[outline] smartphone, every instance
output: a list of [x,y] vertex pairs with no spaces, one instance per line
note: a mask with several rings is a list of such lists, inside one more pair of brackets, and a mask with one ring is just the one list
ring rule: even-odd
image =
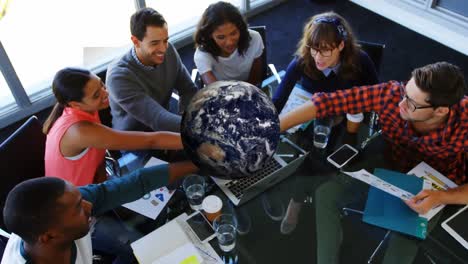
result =
[[216,235],[212,226],[208,220],[206,218],[200,211],[196,211],[188,217],[186,221],[189,226],[193,232],[202,243],[208,242],[209,241],[215,237]]
[[353,158],[358,154],[358,150],[347,144],[344,144],[338,149],[330,155],[327,158],[327,162],[328,161],[333,165],[338,168],[342,168],[345,165]]

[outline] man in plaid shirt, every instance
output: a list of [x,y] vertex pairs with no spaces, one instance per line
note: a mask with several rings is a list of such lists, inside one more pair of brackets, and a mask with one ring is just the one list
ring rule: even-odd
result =
[[[339,90],[333,93],[318,93],[313,95],[312,100],[292,112],[280,117],[281,131],[315,118],[338,115],[345,113],[354,113],[374,111],[378,113],[383,137],[391,143],[393,159],[403,171],[408,171],[420,162],[424,161],[457,183],[462,184],[467,182],[466,174],[467,170],[465,161],[468,147],[467,133],[468,129],[467,121],[468,117],[468,97],[464,95],[466,87],[462,72],[457,66],[444,62],[438,62],[414,70],[410,80],[406,84],[394,81],[370,86],[355,87],[347,90]],[[448,191],[422,191],[406,204],[419,213],[423,213],[440,204],[468,204],[468,185],[466,184]]]

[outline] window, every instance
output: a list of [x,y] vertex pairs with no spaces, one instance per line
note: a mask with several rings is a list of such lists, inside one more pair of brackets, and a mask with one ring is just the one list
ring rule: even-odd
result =
[[466,1],[456,0],[350,0],[353,2],[396,22],[417,32],[464,54],[468,56],[468,46],[465,44],[468,43],[468,8]]
[[13,96],[5,80],[3,75],[0,72],[0,111],[4,110],[10,107],[15,104],[15,101]]
[[[151,7],[161,13],[164,17],[168,24],[169,30],[169,34],[172,36],[179,34],[186,30],[192,31],[189,34],[195,29],[197,23],[204,11],[209,5],[213,3],[218,2],[218,0],[200,0],[196,1],[178,0],[165,1],[157,0],[146,0],[146,6]],[[241,0],[230,0],[232,1],[227,1],[240,8],[241,4]],[[183,8],[174,8],[175,6],[179,7],[183,6]]]
[[[95,1],[90,0],[74,1],[48,0],[36,1],[16,0],[11,3],[5,16],[0,22],[0,33],[5,50],[22,84],[28,95],[32,95],[50,86],[50,82],[57,70],[67,66],[84,66],[85,47],[114,47],[127,44],[129,34],[128,17],[135,11],[133,2],[105,0]],[[108,6],[112,6],[111,13]],[[91,68],[96,65],[87,65]]]
[[435,3],[436,7],[440,7],[468,18],[468,6],[466,2],[467,1],[453,0],[439,0]]

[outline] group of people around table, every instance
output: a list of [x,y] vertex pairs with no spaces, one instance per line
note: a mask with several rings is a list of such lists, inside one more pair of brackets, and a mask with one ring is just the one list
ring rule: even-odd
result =
[[[164,150],[183,150],[179,132],[182,113],[198,89],[192,81],[175,48],[169,41],[168,26],[163,16],[152,8],[142,8],[132,15],[130,24],[132,47],[128,52],[109,65],[105,83],[91,71],[80,68],[64,68],[55,75],[52,86],[57,102],[42,129],[47,134],[45,162],[46,177],[26,181],[18,185],[9,193],[4,209],[4,222],[11,234],[1,263],[92,263],[92,248],[117,256],[113,263],[131,263],[135,261],[129,243],[141,236],[104,213],[121,204],[136,200],[150,191],[198,170],[191,161],[181,161],[138,170],[122,177],[109,180],[105,170],[105,150],[133,151],[157,149]],[[365,112],[378,112],[383,137],[391,144],[395,159],[404,171],[423,160],[461,186],[447,191],[422,191],[406,204],[416,211],[423,213],[440,204],[468,204],[467,170],[466,166],[468,101],[465,95],[466,85],[461,71],[457,66],[444,62],[435,63],[414,70],[408,82],[391,81],[379,84],[374,63],[357,43],[353,33],[345,19],[332,11],[313,16],[305,24],[301,40],[283,79],[272,99],[279,113],[297,81],[314,96],[309,102],[280,118],[281,131],[315,118],[347,114],[348,132],[356,132]],[[249,29],[245,19],[236,7],[227,2],[217,2],[209,6],[204,12],[197,26],[194,38],[196,48],[194,60],[203,81],[207,85],[218,80],[236,80],[259,84],[262,80],[262,56],[264,44],[259,33]],[[110,106],[112,115],[112,128],[103,125],[97,112]],[[180,96],[179,111],[175,113],[169,110],[171,98],[174,91]]]

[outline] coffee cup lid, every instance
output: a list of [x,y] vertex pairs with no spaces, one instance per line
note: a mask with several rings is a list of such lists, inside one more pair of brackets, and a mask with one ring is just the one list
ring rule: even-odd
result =
[[202,207],[205,212],[210,213],[215,213],[222,209],[222,203],[221,199],[217,196],[213,195],[208,195],[210,196],[205,197],[202,203]]

